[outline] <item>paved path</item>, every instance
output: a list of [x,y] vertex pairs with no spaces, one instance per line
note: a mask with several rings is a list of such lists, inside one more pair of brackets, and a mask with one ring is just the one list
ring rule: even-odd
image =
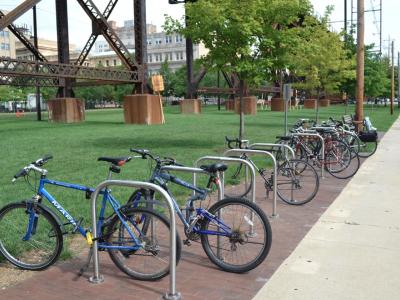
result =
[[323,215],[290,256],[280,267],[253,300],[279,299],[283,300],[328,299],[376,299],[380,300],[395,299],[400,299],[400,193],[399,189],[400,175],[400,118],[383,138],[375,155],[370,158],[362,165],[360,170],[330,207]]

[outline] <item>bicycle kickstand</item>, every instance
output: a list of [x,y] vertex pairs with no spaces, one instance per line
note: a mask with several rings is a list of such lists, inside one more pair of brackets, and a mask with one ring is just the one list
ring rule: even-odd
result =
[[88,254],[87,261],[83,267],[79,270],[78,275],[79,277],[83,275],[88,269],[90,265],[92,259],[93,253],[93,246],[91,246]]

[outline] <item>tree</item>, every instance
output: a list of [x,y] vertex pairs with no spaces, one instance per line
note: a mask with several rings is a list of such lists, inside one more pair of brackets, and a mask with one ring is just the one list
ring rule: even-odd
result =
[[340,35],[334,32],[329,31],[327,25],[330,10],[328,9],[324,17],[320,19],[313,16],[306,16],[303,26],[298,28],[299,38],[303,40],[303,44],[290,54],[293,63],[292,68],[296,76],[300,78],[300,82],[296,83],[297,87],[307,90],[311,93],[317,93],[317,110],[316,114],[317,122],[319,121],[319,100],[323,91],[326,95],[340,90],[342,83],[349,79],[355,79],[354,58],[347,53]]
[[365,96],[371,98],[376,98],[380,96],[384,96],[389,95],[390,91],[390,86],[391,82],[389,78],[389,74],[390,74],[388,66],[388,59],[386,58],[383,59],[378,55],[370,51],[366,51],[365,66]]
[[281,62],[280,58],[285,51],[285,46],[278,50],[277,45],[282,45],[285,40],[285,35],[291,24],[297,21],[300,15],[310,8],[309,0],[250,0],[246,1],[228,0],[204,0],[193,3],[186,3],[186,13],[188,21],[186,27],[184,20],[178,21],[168,17],[164,27],[169,32],[176,31],[192,39],[194,43],[203,43],[209,52],[202,60],[208,70],[223,70],[229,73],[235,73],[239,79],[240,99],[240,122],[239,139],[244,138],[243,95],[247,95],[247,87],[256,85],[261,81],[272,74],[271,70],[274,63]]

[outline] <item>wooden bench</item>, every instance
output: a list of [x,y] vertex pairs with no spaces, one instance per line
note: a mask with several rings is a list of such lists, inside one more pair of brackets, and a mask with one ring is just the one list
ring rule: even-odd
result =
[[342,118],[344,124],[350,127],[354,127],[353,117],[350,115],[343,115]]

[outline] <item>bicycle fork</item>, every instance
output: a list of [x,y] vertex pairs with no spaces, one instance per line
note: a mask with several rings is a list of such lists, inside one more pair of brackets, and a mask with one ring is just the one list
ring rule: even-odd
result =
[[38,222],[38,215],[35,211],[35,208],[34,203],[27,203],[27,208],[26,213],[29,214],[29,218],[27,226],[25,235],[22,239],[23,241],[27,241],[32,237],[30,236],[35,235]]

